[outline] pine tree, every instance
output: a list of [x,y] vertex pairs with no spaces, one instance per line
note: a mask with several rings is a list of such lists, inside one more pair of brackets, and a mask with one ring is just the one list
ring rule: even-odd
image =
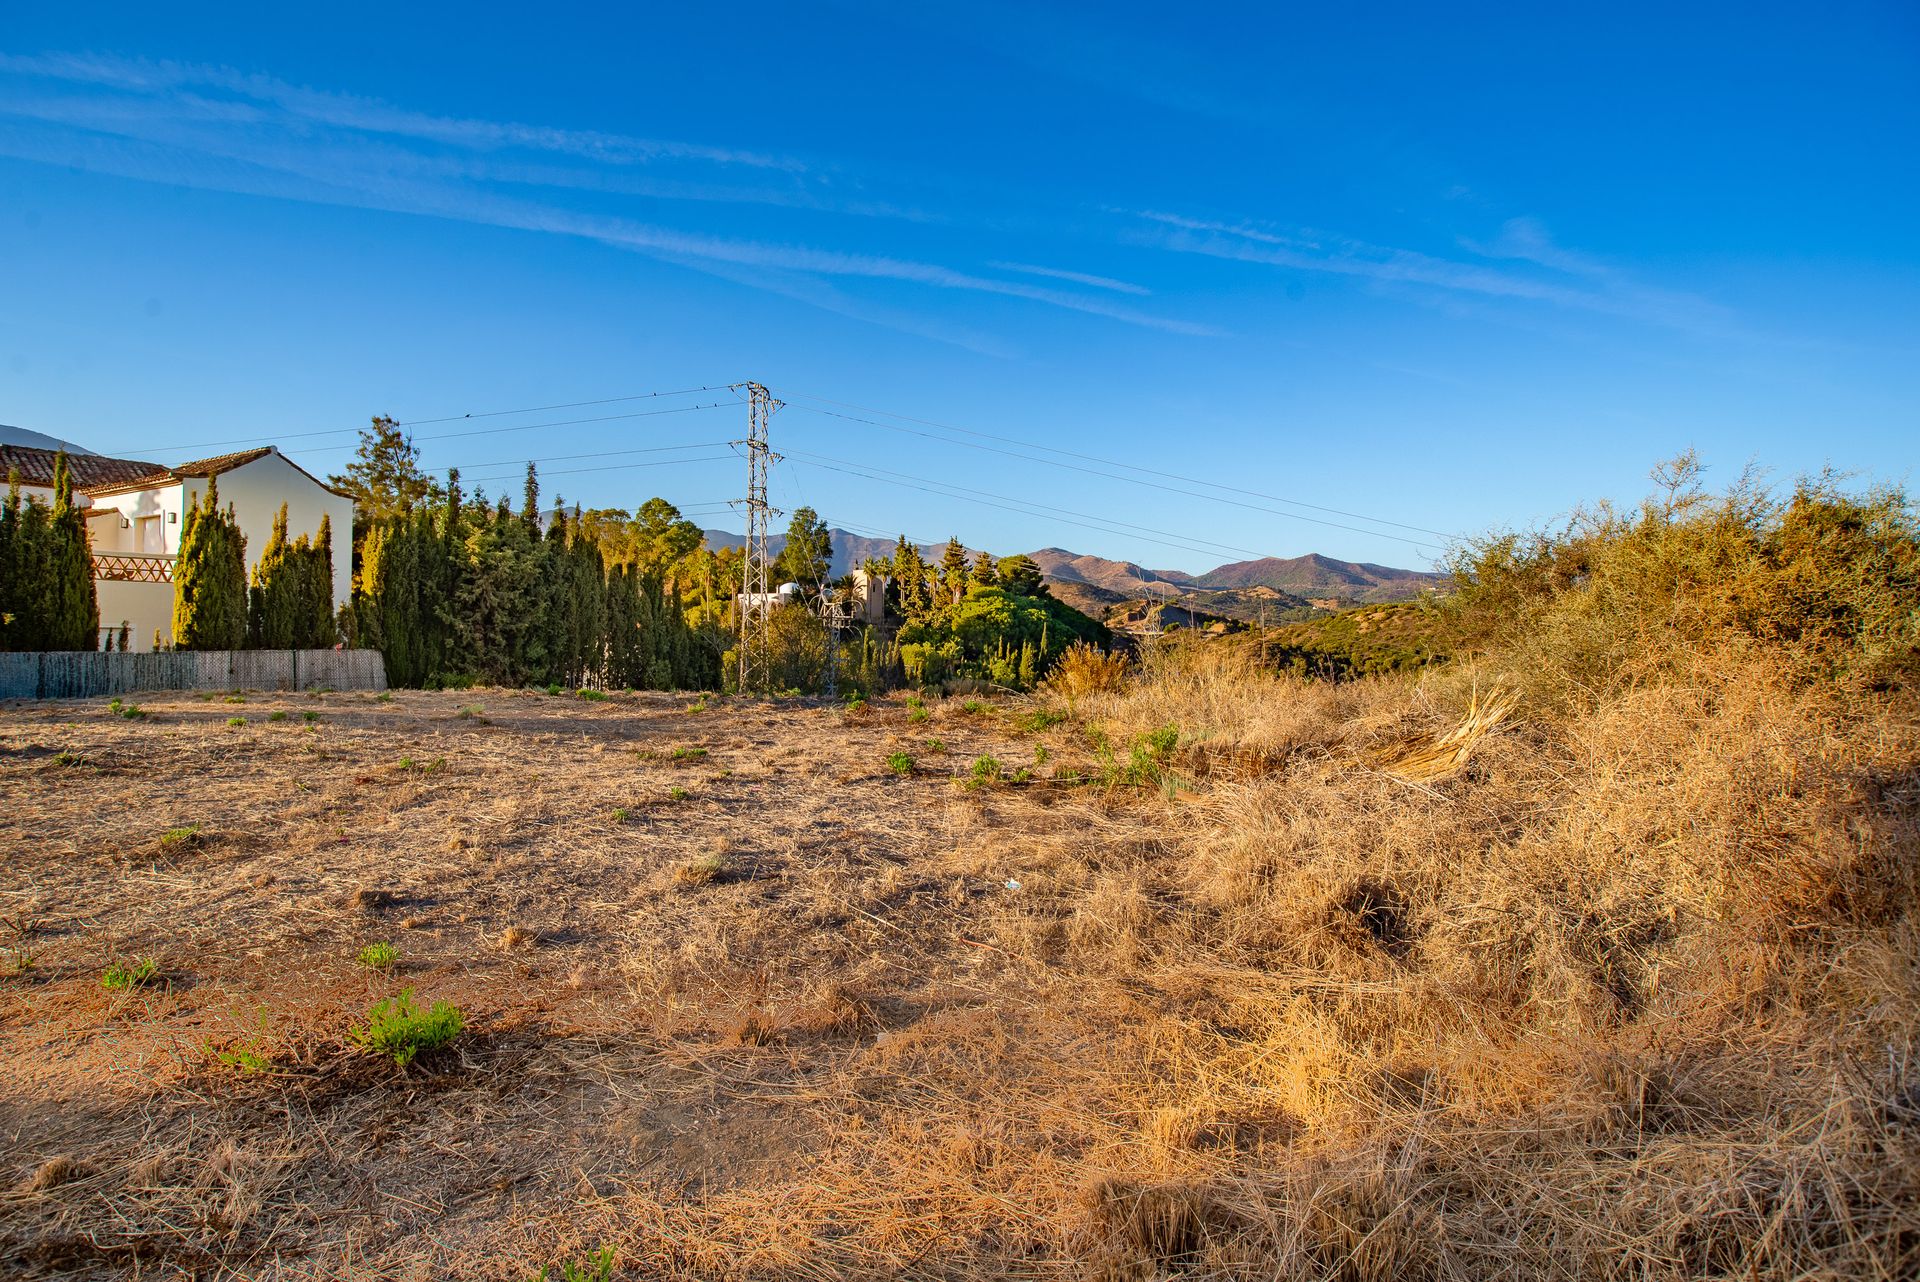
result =
[[942,556],[940,580],[944,598],[951,602],[957,602],[964,596],[968,575],[968,561],[964,547],[956,537],[950,537]]
[[175,597],[172,628],[174,643],[180,649],[209,650],[238,649],[246,642],[248,594],[245,567],[245,540],[231,511],[218,508],[217,478],[210,478],[201,502],[190,505],[183,522],[180,549],[175,566]]
[[900,535],[893,558],[901,612],[909,618],[923,614],[931,603],[927,592],[925,564],[916,546]]
[[972,586],[989,587],[997,585],[998,581],[997,565],[994,559],[989,553],[983,551],[977,554],[970,571],[970,582]]

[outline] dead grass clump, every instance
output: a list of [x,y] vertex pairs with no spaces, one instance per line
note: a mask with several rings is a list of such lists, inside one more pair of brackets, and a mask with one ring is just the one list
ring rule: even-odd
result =
[[755,1009],[744,1013],[728,1024],[723,1031],[723,1040],[726,1045],[759,1047],[770,1045],[782,1038],[782,1030],[778,1022],[767,1012]]
[[673,878],[676,884],[690,888],[716,884],[728,880],[731,874],[730,864],[725,854],[718,851],[711,851],[677,867]]
[[1181,1182],[1145,1183],[1118,1176],[1096,1177],[1082,1192],[1079,1200],[1092,1264],[1108,1277],[1163,1276],[1167,1270],[1196,1266],[1236,1230],[1238,1216],[1218,1191],[1202,1185]]
[[383,889],[368,887],[359,887],[347,899],[347,906],[354,911],[369,914],[379,913],[396,906],[400,899],[392,892]]
[[1332,924],[1335,929],[1356,930],[1394,959],[1404,959],[1412,946],[1414,936],[1407,897],[1395,885],[1373,878],[1360,878],[1331,904]]
[[879,1028],[880,1020],[873,1008],[860,992],[834,979],[824,984],[803,1003],[789,1024],[794,1032],[813,1035],[849,1037],[869,1034]]
[[526,950],[535,946],[539,938],[537,932],[531,929],[516,925],[507,928],[501,935],[498,942],[502,952],[511,952]]
[[95,1173],[95,1168],[83,1160],[65,1155],[59,1155],[43,1162],[19,1185],[20,1191],[27,1194],[43,1193],[64,1185],[88,1178]]

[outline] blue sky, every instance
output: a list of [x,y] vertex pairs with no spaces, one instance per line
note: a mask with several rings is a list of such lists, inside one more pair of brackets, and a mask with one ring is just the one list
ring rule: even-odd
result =
[[727,451],[745,416],[729,392],[613,400],[760,379],[789,402],[774,421],[776,504],[810,504],[847,527],[1019,551],[1052,544],[1174,569],[1305,552],[1421,567],[1444,535],[1543,521],[1586,499],[1638,497],[1652,463],[1693,445],[1723,481],[1753,461],[1783,476],[1827,466],[1906,484],[1920,450],[1920,12],[1910,5],[1617,5],[1577,16],[1539,7],[971,5],[681,6],[622,16],[519,7],[294,9],[10,6],[0,38],[0,421],[163,462],[271,439],[317,473],[339,469],[370,414],[413,420],[425,461],[516,492],[524,459],[542,459],[548,497],[630,507],[659,492],[722,527],[744,471]]

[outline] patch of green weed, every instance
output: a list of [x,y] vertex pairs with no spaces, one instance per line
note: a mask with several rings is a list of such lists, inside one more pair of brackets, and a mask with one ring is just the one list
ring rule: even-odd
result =
[[464,1016],[458,1007],[444,1001],[435,1001],[429,1009],[422,1009],[414,1000],[411,987],[401,990],[395,997],[378,1002],[369,1010],[366,1023],[349,1030],[349,1040],[370,1052],[391,1057],[398,1067],[405,1068],[421,1053],[432,1051],[450,1043],[465,1027]]
[[397,949],[390,942],[375,942],[364,946],[358,954],[357,959],[360,965],[369,969],[384,970],[391,968],[398,959]]
[[143,958],[132,962],[110,964],[102,974],[101,985],[107,990],[123,991],[141,987],[152,981],[158,974],[158,965],[153,959]]

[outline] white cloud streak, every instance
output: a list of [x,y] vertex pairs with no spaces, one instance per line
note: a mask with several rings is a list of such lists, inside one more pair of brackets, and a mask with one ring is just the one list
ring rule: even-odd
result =
[[1486,249],[1467,242],[1465,247],[1486,259],[1526,262],[1547,271],[1544,275],[1460,261],[1307,231],[1289,235],[1245,223],[1228,223],[1151,210],[1138,212],[1138,217],[1159,229],[1148,241],[1171,251],[1408,286],[1572,308],[1700,334],[1726,336],[1739,331],[1730,311],[1700,297],[1643,286],[1598,260],[1557,246],[1537,222],[1520,218],[1506,224],[1501,238]]
[[[909,258],[703,234],[506,193],[500,187],[659,195],[673,192],[679,179],[632,178],[634,167],[689,164],[767,172],[791,185],[756,201],[848,210],[810,195],[805,165],[765,154],[608,134],[434,116],[216,68],[72,56],[24,58],[0,53],[0,123],[0,153],[48,164],[71,165],[141,180],[425,216],[593,240],[754,285],[751,269],[786,274],[770,291],[927,336],[961,332],[905,322],[897,310],[867,307],[824,285],[829,278],[887,281],[1015,299],[1180,335],[1215,336],[1214,327],[1160,316],[1097,296],[972,273]],[[725,200],[739,195],[702,180],[685,186],[685,198]],[[1040,270],[1067,282],[1142,293],[1120,281]],[[969,333],[955,341],[979,351],[994,345]],[[532,153],[549,161],[499,160],[502,153]],[[63,87],[6,84],[5,75]],[[553,157],[576,164],[555,170]]]

